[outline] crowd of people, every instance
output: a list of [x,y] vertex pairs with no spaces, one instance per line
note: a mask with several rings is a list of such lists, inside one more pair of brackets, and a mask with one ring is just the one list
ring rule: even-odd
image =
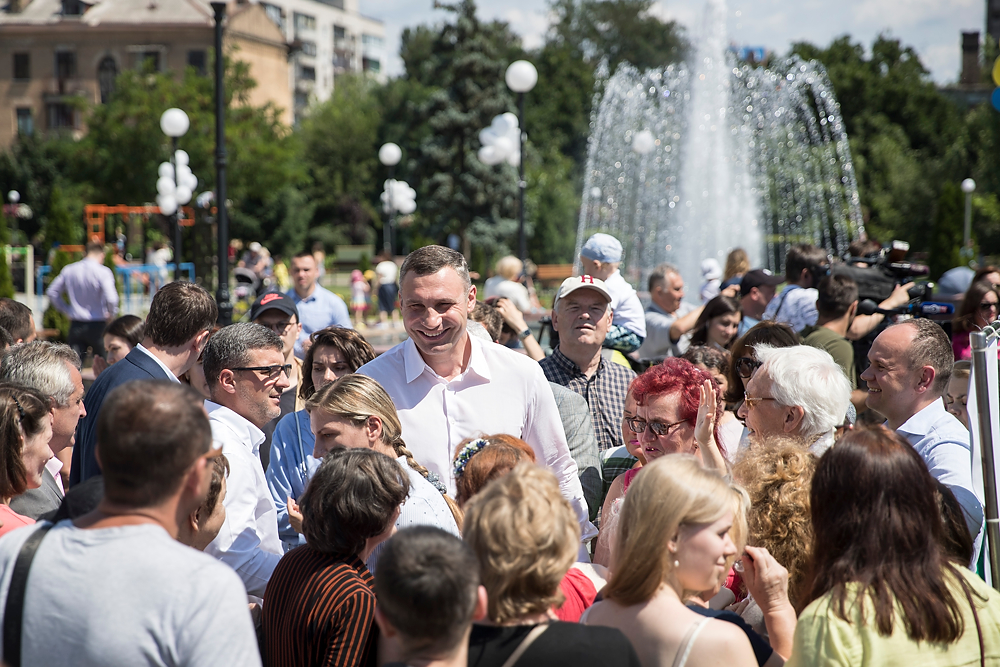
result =
[[[703,268],[702,304],[687,303],[682,276],[668,264],[650,272],[647,308],[621,274],[622,245],[610,235],[596,234],[581,250],[583,273],[561,282],[551,309],[553,348],[547,355],[528,322],[538,302],[518,280],[524,265],[505,257],[482,299],[461,253],[431,245],[407,255],[398,271],[399,305],[408,339],[380,354],[353,328],[345,302],[318,285],[319,264],[311,252],[292,258],[293,290],[260,294],[244,321],[219,328],[215,300],[195,283],[173,282],[156,291],[146,320],[114,314],[96,267],[68,268],[57,291],[74,318],[74,346],[37,340],[30,310],[12,300],[0,300],[0,522],[0,613],[4,629],[0,656],[7,665],[347,665],[512,667],[516,665],[951,665],[1000,664],[1000,594],[982,580],[984,505],[974,487],[967,413],[967,334],[996,319],[1000,273],[988,269],[968,289],[949,334],[933,320],[858,315],[858,284],[833,270],[824,251],[804,244],[790,248],[783,278],[749,265],[744,252]],[[94,383],[84,390],[81,356],[95,352]],[[910,300],[903,284],[879,305],[886,311]],[[397,300],[394,274],[380,298]],[[853,340],[872,340],[862,355]]]

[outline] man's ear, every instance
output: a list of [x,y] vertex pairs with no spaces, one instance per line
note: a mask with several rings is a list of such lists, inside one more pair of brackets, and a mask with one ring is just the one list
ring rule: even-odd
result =
[[[480,585],[477,590],[477,600],[472,619],[474,621],[486,619],[488,615],[488,596],[485,586]],[[378,611],[376,607],[376,613]]]
[[800,406],[791,406],[786,408],[787,412],[784,421],[783,426],[784,432],[789,433],[797,431],[804,418],[804,409]]
[[558,319],[557,308],[553,307],[551,310],[551,326],[554,331],[559,332],[558,323]]
[[925,392],[930,390],[933,385],[936,378],[936,370],[931,366],[927,365],[922,367],[920,370],[920,377],[916,389],[919,392]]
[[214,393],[216,391],[221,391],[232,394],[236,394],[236,388],[235,381],[236,379],[234,371],[227,369],[223,369],[220,373],[217,383],[213,386],[210,386],[210,391]]
[[192,348],[200,355],[207,343],[207,341],[211,334],[211,331],[205,330],[198,334],[192,341]]
[[468,295],[468,312],[471,313],[474,308],[476,304],[477,296],[477,289],[475,285],[471,285]]

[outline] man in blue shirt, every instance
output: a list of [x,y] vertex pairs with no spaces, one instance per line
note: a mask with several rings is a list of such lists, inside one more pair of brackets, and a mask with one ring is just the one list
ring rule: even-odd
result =
[[[88,348],[92,349],[95,356],[104,356],[103,335],[105,326],[116,315],[119,299],[116,287],[114,273],[104,265],[104,245],[98,241],[91,241],[86,246],[86,255],[82,260],[66,266],[54,280],[46,293],[53,307],[60,312],[68,316],[71,321],[68,338],[69,344],[83,360]],[[68,303],[62,299],[64,294],[68,299]]]
[[979,548],[984,517],[982,502],[973,489],[971,444],[968,430],[957,418],[946,411],[942,399],[952,374],[953,354],[949,339],[939,325],[931,320],[918,318],[889,326],[874,341],[868,355],[871,365],[860,376],[868,385],[866,404],[886,417],[886,426],[906,439],[923,459],[932,475],[953,492],[961,505],[971,534]]
[[331,326],[338,326],[346,328],[353,328],[347,306],[343,299],[318,284],[319,268],[315,258],[310,252],[304,251],[295,255],[291,261],[291,276],[295,284],[294,289],[287,294],[295,304],[302,327],[295,345],[295,357],[303,358],[307,347],[310,334],[321,329]]

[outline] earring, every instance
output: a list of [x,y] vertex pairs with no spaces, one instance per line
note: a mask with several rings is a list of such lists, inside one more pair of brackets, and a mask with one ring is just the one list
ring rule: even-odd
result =
[[679,568],[679,560],[674,560],[674,562],[673,564],[675,569],[678,568]]

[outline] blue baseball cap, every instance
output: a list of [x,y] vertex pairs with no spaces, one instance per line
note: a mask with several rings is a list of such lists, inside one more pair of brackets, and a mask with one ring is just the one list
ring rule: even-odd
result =
[[589,259],[606,263],[616,263],[621,261],[623,253],[623,249],[621,243],[614,237],[610,235],[602,233],[595,233],[586,242],[581,250],[580,255]]

